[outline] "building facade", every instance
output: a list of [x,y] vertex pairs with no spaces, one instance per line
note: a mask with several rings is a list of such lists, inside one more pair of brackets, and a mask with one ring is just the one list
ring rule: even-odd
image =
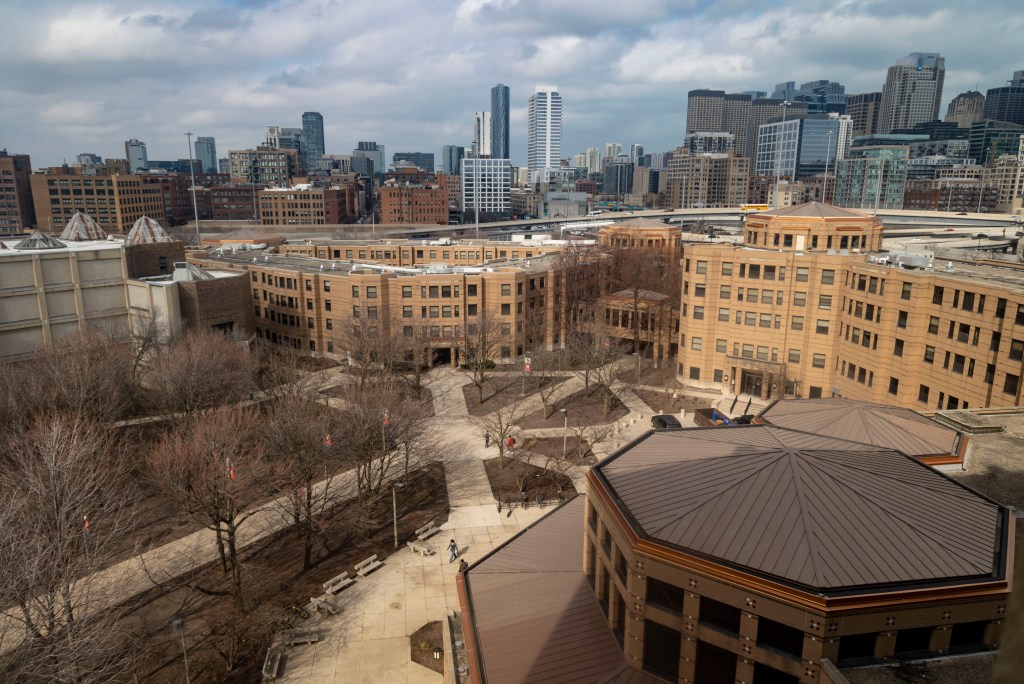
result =
[[465,158],[462,164],[462,175],[461,192],[463,212],[479,210],[480,214],[508,215],[510,211],[511,174],[512,172],[511,161],[507,159]]
[[194,148],[195,159],[199,162],[201,172],[206,173],[218,173],[218,160],[216,152],[216,145],[214,137],[204,136],[198,136],[195,141]]
[[402,166],[411,166],[426,172],[434,173],[434,153],[412,152],[396,152],[393,156],[393,165],[396,169]]
[[128,173],[135,174],[148,170],[149,166],[146,147],[145,143],[136,139],[131,139],[125,142],[125,157],[128,163]]
[[492,147],[492,138],[491,113],[487,111],[480,111],[474,113],[474,133],[472,145],[472,153],[474,157],[491,157]]
[[444,188],[440,184],[420,185],[388,181],[380,190],[381,222],[385,224],[426,224],[447,225],[449,220],[449,200],[447,184]]
[[949,104],[944,121],[954,123],[961,128],[969,128],[975,122],[984,118],[985,95],[977,91],[967,91],[956,96]]
[[837,162],[834,199],[836,206],[857,209],[898,209],[902,207],[908,171],[909,151],[906,145],[873,145],[853,148],[847,158]]
[[304,112],[302,116],[302,137],[304,148],[303,152],[304,160],[307,169],[314,168],[325,153],[324,125],[322,113],[316,112]]
[[945,73],[944,57],[937,53],[913,53],[897,60],[888,70],[879,107],[878,133],[888,133],[895,129],[909,128],[918,123],[938,120]]
[[37,224],[31,186],[31,163],[29,155],[9,154],[5,149],[0,151],[0,233],[17,233]]
[[254,150],[229,150],[230,177],[233,182],[255,184],[253,185],[286,187],[291,184],[291,179],[300,173],[300,156],[297,149],[280,149],[273,147],[261,146]]
[[271,187],[258,192],[260,225],[335,225],[341,223],[344,216],[357,214],[356,194],[351,187],[319,188],[306,184],[285,188]]
[[673,156],[666,174],[666,191],[668,205],[672,208],[693,208],[736,207],[746,202],[750,172],[750,159],[739,157],[730,152],[723,154],[704,154],[692,155],[680,147]]
[[878,132],[878,119],[882,94],[881,92],[872,92],[848,96],[846,103],[846,114],[850,116],[853,122],[852,136],[871,135]]
[[46,232],[57,232],[79,211],[91,215],[105,232],[126,235],[136,221],[144,215],[160,221],[164,220],[164,199],[160,185],[148,185],[141,176],[131,175],[88,176],[73,172],[67,167],[56,167],[42,173],[34,173],[30,179],[37,226]]
[[510,159],[509,125],[510,115],[510,90],[508,86],[499,83],[491,89],[491,157],[499,159]]
[[461,161],[465,156],[465,146],[445,145],[442,151],[442,172],[445,174],[459,176],[461,167]]
[[990,89],[986,93],[982,115],[979,119],[989,119],[1019,124],[1024,124],[1024,71],[1016,71],[1006,86]]

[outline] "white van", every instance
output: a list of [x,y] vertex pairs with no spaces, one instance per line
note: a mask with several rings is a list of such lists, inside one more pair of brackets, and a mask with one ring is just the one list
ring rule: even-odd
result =
[[599,216],[603,214],[603,210],[596,210],[588,212],[588,216],[594,217],[592,216]]

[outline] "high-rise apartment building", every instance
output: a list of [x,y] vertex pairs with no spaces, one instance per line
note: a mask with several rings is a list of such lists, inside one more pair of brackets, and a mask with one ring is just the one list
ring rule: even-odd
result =
[[30,156],[22,154],[9,154],[5,148],[0,153],[0,233],[17,233],[37,224],[30,180],[32,173]]
[[510,90],[508,86],[499,83],[491,89],[491,157],[499,159],[510,159],[510,151],[509,134],[510,128],[509,124],[510,116]]
[[563,102],[556,86],[537,86],[534,93],[528,100],[528,137],[527,164],[532,181],[545,168],[560,168],[563,130]]
[[984,165],[1004,154],[1016,154],[1019,144],[1019,138],[1024,132],[1024,125],[1008,122],[988,119],[973,123],[970,129],[968,158],[975,159],[978,164]]
[[597,147],[591,147],[586,149],[586,166],[589,173],[599,173],[601,170],[601,159],[602,161],[601,149]]
[[465,146],[445,145],[442,150],[442,170],[444,174],[451,175],[459,175],[461,166],[461,161],[465,156],[466,150]]
[[627,156],[621,155],[613,159],[608,160],[605,165],[603,187],[603,194],[620,196],[632,193],[634,165]]
[[985,102],[985,96],[977,91],[967,91],[956,96],[949,104],[944,121],[955,123],[961,128],[969,128],[973,123],[982,119]]
[[400,164],[410,165],[416,168],[433,173],[435,169],[433,153],[415,152],[398,152],[393,154],[393,166],[397,169]]
[[619,143],[606,143],[604,147],[604,153],[603,158],[614,158],[620,155],[622,151],[622,145]]
[[304,147],[303,154],[305,164],[307,169],[314,168],[325,153],[324,124],[322,113],[313,111],[302,113],[302,139]]
[[986,93],[982,118],[1019,124],[1024,124],[1024,71],[1016,71],[1006,86],[990,89]]
[[746,202],[750,170],[749,158],[735,156],[731,151],[724,153],[708,153],[691,155],[685,148],[678,148],[668,165],[666,188],[668,206],[672,208],[701,208],[736,207]]
[[846,100],[846,114],[850,116],[853,122],[852,134],[854,137],[862,135],[872,135],[878,132],[878,118],[882,92],[872,92],[848,96]]
[[480,111],[474,113],[474,134],[472,144],[472,153],[474,157],[491,157],[492,147],[492,134],[491,113],[486,111]]
[[372,164],[372,173],[378,176],[382,176],[386,170],[385,145],[380,145],[373,141],[360,141],[352,154],[353,157],[362,157],[368,159]]
[[939,53],[912,53],[897,60],[895,64],[889,67],[879,109],[878,133],[890,133],[893,129],[910,128],[916,124],[938,119],[945,72],[944,58]]
[[726,132],[694,132],[686,135],[683,146],[690,154],[713,153],[724,153],[731,150],[736,152],[736,138],[733,134]]
[[631,164],[637,165],[642,164],[644,153],[644,146],[639,144],[632,144],[630,148],[629,159]]
[[809,113],[816,114],[823,114],[834,113],[841,114],[845,113],[846,103],[845,86],[839,83],[828,80],[816,80],[801,85],[789,99],[794,101],[807,103]]
[[784,179],[799,180],[824,172],[827,166],[834,172],[837,159],[841,158],[846,143],[840,130],[840,122],[838,118],[803,118],[764,124],[759,129],[757,152],[754,164],[754,174],[763,176],[774,175]]
[[131,139],[125,142],[125,153],[128,164],[129,172],[133,174],[148,170],[149,166],[148,161],[146,145],[145,143],[136,139]]
[[834,204],[839,207],[869,210],[902,208],[908,170],[909,148],[904,145],[871,145],[852,148],[848,157],[836,164]]
[[720,90],[697,89],[689,91],[687,99],[686,128],[685,133],[700,132],[716,132],[722,130],[723,113],[725,92]]
[[306,169],[306,164],[305,158],[306,152],[306,146],[302,128],[292,128],[269,125],[267,131],[265,145],[271,148],[286,150],[293,150],[297,152],[299,156],[299,169]]
[[753,158],[757,152],[758,130],[764,124],[785,119],[797,119],[807,114],[808,103],[769,98],[752,101],[750,107],[749,128],[747,133],[748,147],[746,156]]
[[723,99],[722,120],[720,127],[710,132],[726,132],[732,134],[735,139],[734,149],[737,156],[753,157],[753,141],[750,137],[750,124],[752,109],[752,98],[746,94],[726,94]]
[[471,212],[478,206],[481,215],[488,214],[505,216],[509,214],[512,170],[511,161],[507,159],[465,158],[462,164],[462,210]]
[[198,136],[195,141],[194,146],[194,151],[195,159],[199,162],[200,168],[203,173],[218,173],[218,167],[215,138],[206,136]]

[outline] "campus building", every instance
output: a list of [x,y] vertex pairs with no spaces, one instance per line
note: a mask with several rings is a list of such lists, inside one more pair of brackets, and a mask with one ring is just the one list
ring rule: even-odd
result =
[[[816,402],[803,400],[779,418],[793,427],[766,425],[650,431],[588,471],[586,492],[517,535],[456,577],[470,678],[480,684],[616,682],[638,684],[673,682],[781,682],[787,684],[847,683],[841,668],[990,650],[999,644],[1013,570],[1014,518],[1006,508],[932,469],[906,452],[953,446],[947,434],[922,447],[935,433],[920,416],[875,417],[881,437],[866,443],[822,432]],[[846,420],[841,427],[855,429],[857,420]],[[830,409],[857,411],[854,404]]]
[[685,384],[766,398],[838,396],[924,410],[1020,405],[1024,364],[1024,272],[1010,262],[988,265],[934,261],[929,253],[881,253],[881,221],[860,212],[814,203],[747,216],[743,244],[685,244],[678,375]]

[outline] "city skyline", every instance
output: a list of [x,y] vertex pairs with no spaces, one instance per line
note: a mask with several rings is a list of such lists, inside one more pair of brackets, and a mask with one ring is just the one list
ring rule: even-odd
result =
[[[612,140],[642,144],[650,151],[667,151],[683,143],[687,91],[705,87],[733,92],[772,89],[777,82],[828,79],[845,84],[847,95],[882,90],[888,67],[906,53],[932,51],[943,54],[947,68],[939,115],[959,92],[1002,86],[1020,66],[1012,40],[1024,21],[1008,2],[963,8],[951,2],[886,6],[870,2],[848,2],[827,10],[799,0],[756,9],[747,2],[701,3],[686,11],[658,1],[594,13],[592,5],[466,2],[437,7],[335,7],[326,2],[279,3],[224,0],[212,5],[184,2],[173,5],[115,1],[103,3],[53,2],[41,7],[3,6],[0,15],[11,36],[7,69],[0,78],[5,130],[18,133],[0,141],[12,153],[30,153],[35,167],[59,164],[84,151],[119,158],[126,139],[146,141],[149,159],[187,158],[185,131],[216,138],[221,154],[258,145],[269,122],[300,122],[303,110],[323,113],[328,153],[345,154],[360,140],[377,140],[390,148],[439,152],[444,145],[468,146],[472,138],[472,113],[489,108],[488,93],[497,81],[510,87],[510,150],[514,165],[526,163],[526,94],[542,83],[556,83],[571,107],[565,112],[563,158]],[[498,68],[476,69],[496,52],[513,55]],[[414,50],[380,50],[386,44],[416,44]],[[345,40],[337,41],[338,25],[348,26]],[[452,27],[438,32],[423,29],[432,25]],[[369,64],[364,57],[371,49],[377,57]]]

